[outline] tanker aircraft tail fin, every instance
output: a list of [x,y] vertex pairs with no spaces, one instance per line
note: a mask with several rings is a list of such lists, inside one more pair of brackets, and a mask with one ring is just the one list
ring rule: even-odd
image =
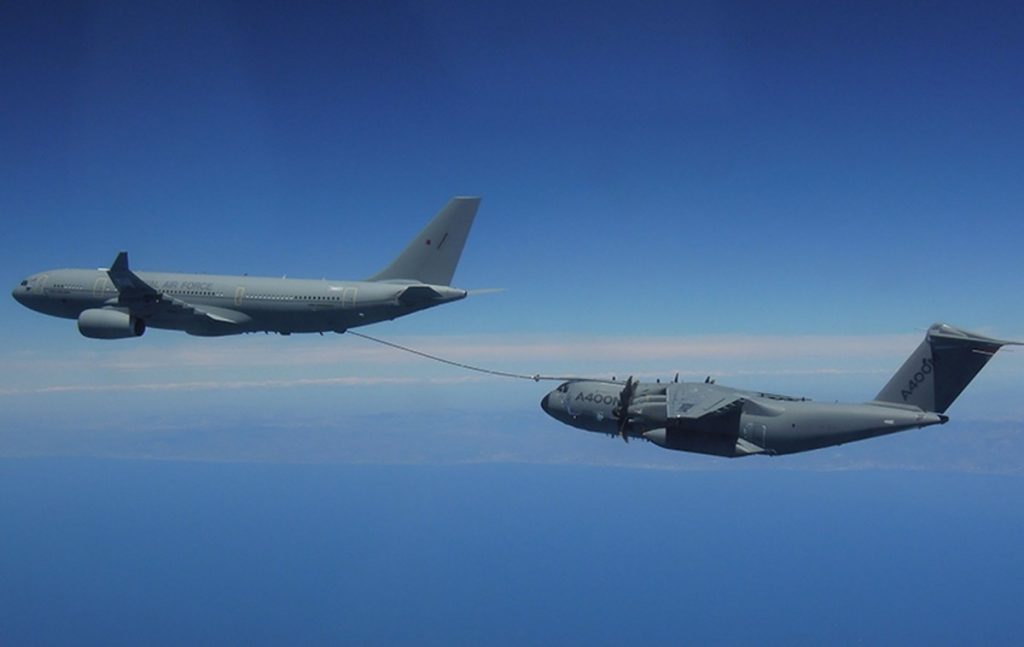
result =
[[381,271],[366,280],[374,281],[422,283],[443,286],[450,285],[480,202],[480,197],[453,197],[442,209],[391,263]]

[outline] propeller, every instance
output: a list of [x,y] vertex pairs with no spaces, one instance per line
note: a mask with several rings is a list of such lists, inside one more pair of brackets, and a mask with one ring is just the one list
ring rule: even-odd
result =
[[637,386],[637,382],[634,382],[631,375],[620,393],[618,406],[613,410],[613,414],[617,417],[619,435],[628,443],[627,431],[629,423],[629,407]]

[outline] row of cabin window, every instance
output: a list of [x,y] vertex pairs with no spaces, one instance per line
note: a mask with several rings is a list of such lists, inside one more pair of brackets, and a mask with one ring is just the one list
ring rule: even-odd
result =
[[305,296],[295,295],[291,296],[283,295],[272,295],[250,294],[245,294],[243,298],[254,299],[287,300],[308,300],[331,301],[341,301],[341,297],[315,296]]

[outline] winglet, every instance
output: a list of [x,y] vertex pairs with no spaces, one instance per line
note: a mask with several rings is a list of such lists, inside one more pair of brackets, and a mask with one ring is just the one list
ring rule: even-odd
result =
[[126,251],[120,251],[108,271],[106,272],[119,293],[128,296],[134,294],[153,294],[158,292],[146,283],[131,271],[129,267],[128,256]]
[[128,256],[126,251],[120,251],[108,271],[117,272],[130,271],[129,269]]

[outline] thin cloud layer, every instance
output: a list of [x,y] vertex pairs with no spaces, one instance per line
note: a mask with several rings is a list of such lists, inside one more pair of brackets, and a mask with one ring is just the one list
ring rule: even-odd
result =
[[[426,353],[459,361],[519,362],[528,361],[589,361],[599,357],[608,360],[627,360],[748,359],[833,358],[856,356],[886,357],[895,353],[909,353],[920,339],[918,335],[842,336],[735,336],[633,338],[629,337],[578,337],[553,341],[547,338],[504,336],[430,337],[400,337],[387,340]],[[424,360],[398,350],[355,339],[324,341],[317,337],[310,340],[273,340],[269,343],[250,338],[203,341],[199,346],[188,342],[155,347],[138,340],[133,347],[86,350],[53,356],[44,351],[14,353],[4,359],[9,368],[39,368],[64,369],[83,366],[113,370],[145,370],[184,367],[190,368],[300,366],[337,365],[347,363],[393,364]]]
[[[371,386],[385,384],[456,384],[500,379],[480,373],[467,373],[400,350],[349,337],[294,339],[253,337],[217,340],[192,340],[152,346],[142,339],[129,346],[115,344],[73,352],[19,351],[2,359],[8,367],[0,396],[80,392],[219,390],[291,388],[306,386]],[[620,373],[650,379],[666,377],[666,371],[679,373],[685,379],[703,377],[711,370],[717,378],[736,376],[806,376],[889,375],[920,341],[920,334],[829,336],[728,335],[679,337],[622,337],[600,336],[554,340],[535,336],[395,337],[389,341],[459,363],[520,374],[611,376]],[[1020,375],[1024,370],[1021,354],[1007,356],[991,371]]]

